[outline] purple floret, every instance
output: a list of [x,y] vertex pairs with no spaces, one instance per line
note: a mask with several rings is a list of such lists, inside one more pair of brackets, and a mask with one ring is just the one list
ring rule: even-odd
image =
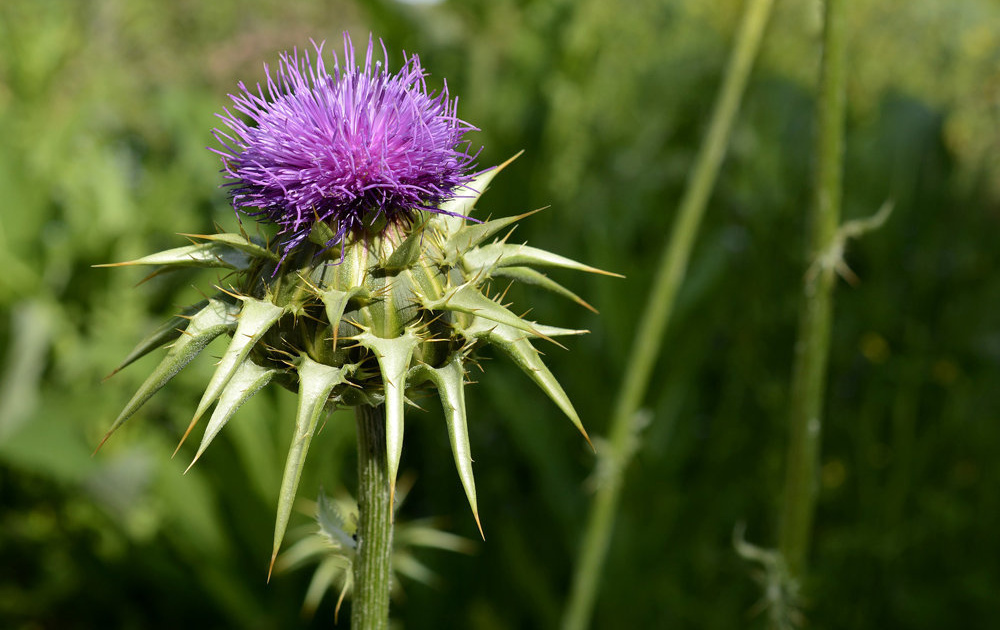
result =
[[456,117],[457,99],[450,99],[446,88],[437,94],[427,92],[424,72],[416,55],[409,56],[397,74],[388,72],[388,55],[382,45],[382,61],[372,61],[374,44],[370,37],[363,67],[356,65],[353,44],[345,33],[343,67],[334,53],[333,74],[328,73],[322,60],[322,46],[317,44],[315,65],[308,54],[283,53],[275,76],[267,67],[267,95],[258,83],[256,92],[239,83],[233,109],[218,116],[230,131],[213,130],[223,148],[211,150],[221,155],[234,209],[276,223],[284,237],[282,247],[284,255],[305,241],[317,221],[325,222],[335,235],[326,245],[334,245],[382,216],[390,222],[411,219],[417,209],[438,212],[443,201],[462,194],[461,188],[471,180],[475,157],[463,136],[476,128]]

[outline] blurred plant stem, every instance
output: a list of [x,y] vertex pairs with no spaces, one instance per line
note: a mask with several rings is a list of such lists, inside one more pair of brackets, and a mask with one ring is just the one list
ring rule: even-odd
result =
[[352,603],[352,629],[357,630],[383,630],[388,628],[393,526],[393,512],[390,495],[390,484],[387,460],[384,406],[372,407],[360,405],[356,412],[358,450],[358,502],[359,510],[357,536],[358,548],[354,569]]
[[599,483],[587,522],[563,623],[565,630],[581,630],[589,626],[597,590],[612,532],[626,467],[632,455],[639,426],[639,409],[648,387],[654,365],[662,344],[663,335],[673,310],[678,290],[685,276],[687,266],[700,223],[727,148],[729,138],[773,5],[772,0],[749,0],[745,6],[738,32],[712,116],[707,135],[701,146],[669,238],[664,247],[660,264],[633,343],[611,421],[608,441],[601,455]]
[[832,318],[832,296],[842,245],[838,234],[841,207],[845,104],[845,24],[843,0],[826,0],[825,7],[822,61],[817,109],[818,133],[816,148],[817,170],[807,255],[810,266],[805,276],[790,395],[790,435],[788,445],[784,499],[780,520],[778,547],[793,585],[800,583],[805,569],[815,505],[821,431],[821,410],[823,403]]

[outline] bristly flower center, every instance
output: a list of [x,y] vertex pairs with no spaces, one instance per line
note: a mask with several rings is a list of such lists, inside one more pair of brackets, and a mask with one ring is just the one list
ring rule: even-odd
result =
[[241,213],[278,224],[283,257],[306,240],[317,221],[327,224],[333,236],[325,245],[334,246],[350,234],[369,228],[377,221],[388,223],[410,220],[418,210],[441,212],[441,203],[461,194],[473,175],[475,156],[463,136],[476,128],[457,117],[457,99],[450,99],[446,87],[439,93],[429,93],[418,56],[409,56],[398,73],[390,73],[384,44],[382,61],[373,61],[374,44],[370,37],[363,65],[357,65],[352,43],[345,33],[343,67],[335,54],[332,74],[325,69],[321,45],[315,45],[316,60],[297,51],[282,53],[276,74],[267,69],[267,91],[258,84],[253,92],[240,82],[238,95],[230,95],[235,113],[227,109],[219,117],[228,129],[212,132],[223,147],[210,149],[221,156],[234,208]]

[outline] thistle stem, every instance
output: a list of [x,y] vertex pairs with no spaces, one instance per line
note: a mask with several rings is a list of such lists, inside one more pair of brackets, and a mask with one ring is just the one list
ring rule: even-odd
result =
[[384,630],[388,628],[393,526],[393,512],[390,500],[390,484],[387,461],[384,407],[362,406],[357,407],[356,415],[358,450],[358,494],[359,516],[352,602],[352,629],[357,630]]
[[685,276],[687,266],[700,223],[728,145],[728,141],[774,0],[750,0],[746,5],[706,137],[701,146],[670,236],[664,248],[660,264],[635,338],[611,421],[607,451],[601,455],[607,459],[607,475],[597,490],[590,512],[562,626],[567,630],[583,630],[589,626],[599,581],[610,541],[626,467],[630,458],[637,427],[638,411],[647,390],[654,365],[662,344],[663,334],[672,313],[677,292]]
[[844,1],[827,0],[825,4],[824,39],[818,104],[817,173],[808,247],[809,270],[806,274],[800,311],[799,329],[794,360],[790,398],[790,436],[788,446],[784,500],[780,517],[779,548],[791,581],[798,583],[804,573],[815,506],[821,427],[821,411],[824,395],[832,316],[832,294],[836,279],[837,237],[841,209],[846,78]]

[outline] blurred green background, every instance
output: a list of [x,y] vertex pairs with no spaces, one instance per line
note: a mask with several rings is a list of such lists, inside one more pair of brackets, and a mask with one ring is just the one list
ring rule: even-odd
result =
[[[483,199],[480,212],[503,216],[551,204],[517,228],[520,240],[626,274],[627,280],[555,274],[602,311],[600,317],[547,294],[515,289],[512,298],[546,322],[594,331],[545,356],[595,436],[604,433],[639,311],[707,121],[742,3],[735,0],[483,0],[434,3],[96,0],[5,0],[0,6],[0,602],[0,626],[7,628],[248,628],[331,627],[335,597],[327,598],[312,621],[299,614],[310,572],[281,573],[265,585],[277,490],[294,414],[295,396],[272,388],[245,407],[190,474],[182,475],[194,445],[169,458],[212,370],[211,360],[196,360],[93,458],[90,451],[158,358],[150,357],[106,382],[100,381],[141,337],[216,280],[210,273],[178,273],[137,286],[143,271],[90,267],[184,244],[179,234],[237,227],[222,190],[210,132],[237,81],[257,82],[279,51],[325,39],[338,50],[341,32],[382,37],[397,68],[403,50],[419,53],[436,87],[445,76],[488,166],[525,150]],[[851,35],[845,217],[868,216],[889,198],[897,208],[885,227],[848,246],[847,261],[862,282],[837,289],[818,512],[806,611],[812,628],[988,628],[1000,615],[1000,247],[1000,5],[994,0],[857,0],[848,3]],[[787,392],[803,261],[803,219],[810,197],[814,88],[819,56],[820,2],[778,2],[646,401],[651,420],[632,463],[596,611],[594,628],[763,628],[753,570],[735,555],[730,537],[739,522],[756,544],[772,545],[783,477]],[[552,628],[559,620],[587,508],[594,456],[554,406],[506,359],[487,357],[467,396],[485,541],[470,556],[433,552],[418,556],[441,578],[434,587],[405,581],[392,615],[407,628]],[[477,540],[435,404],[410,412],[402,468],[417,478],[400,519],[439,516],[443,528]],[[314,443],[300,497],[354,486],[353,418],[334,414]]]

